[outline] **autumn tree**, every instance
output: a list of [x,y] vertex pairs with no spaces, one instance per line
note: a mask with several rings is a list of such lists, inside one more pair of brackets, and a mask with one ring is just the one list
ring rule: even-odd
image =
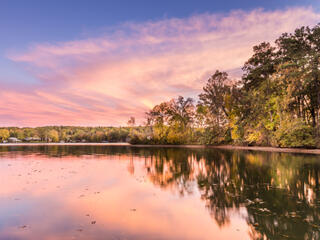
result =
[[10,134],[9,130],[7,129],[0,129],[0,140],[3,141],[9,138]]

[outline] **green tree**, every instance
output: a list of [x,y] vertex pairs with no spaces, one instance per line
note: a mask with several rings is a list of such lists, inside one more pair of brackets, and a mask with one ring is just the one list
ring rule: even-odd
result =
[[267,42],[264,42],[252,48],[254,53],[244,65],[243,69],[244,73],[242,78],[244,87],[247,90],[259,87],[261,83],[267,81],[270,76],[276,71],[276,65],[278,61],[277,55],[276,48],[271,46],[271,44]]
[[163,143],[178,144],[187,143],[190,135],[192,134],[192,130],[191,130],[194,119],[195,108],[193,103],[193,99],[180,96],[177,99],[173,99],[168,102],[164,102],[156,106],[151,110],[147,113],[148,123],[153,126],[154,132],[153,136],[155,141],[159,143]]
[[[312,28],[305,27],[297,28],[293,34],[284,33],[276,42],[279,48],[279,54],[282,62],[287,64],[290,68],[290,72],[287,73],[290,80],[290,83],[295,85],[295,91],[293,95],[295,99],[295,103],[296,108],[300,108],[304,118],[308,121],[309,115],[313,126],[318,128],[320,101],[320,26],[319,24]],[[295,76],[295,81],[292,81],[292,76]]]
[[235,85],[232,81],[228,76],[227,72],[221,72],[217,70],[214,75],[209,78],[206,84],[203,89],[203,93],[199,94],[199,99],[204,106],[207,106],[213,116],[215,116],[216,120],[218,126],[223,126],[228,123],[231,112],[237,96],[237,89]]

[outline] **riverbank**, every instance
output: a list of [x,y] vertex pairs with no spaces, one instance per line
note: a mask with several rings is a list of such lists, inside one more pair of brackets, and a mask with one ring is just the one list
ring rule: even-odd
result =
[[150,147],[183,148],[208,148],[217,149],[238,150],[253,151],[276,152],[290,153],[313,154],[320,154],[320,149],[314,149],[292,148],[282,148],[270,147],[248,146],[244,146],[222,145],[218,146],[196,145],[144,145],[140,144],[136,145],[133,145],[129,143],[0,143],[0,147],[3,146],[118,146],[141,147]]
[[243,146],[223,145],[216,146],[200,145],[133,145],[131,146],[142,147],[166,147],[187,148],[208,148],[217,149],[238,150],[254,151],[275,152],[292,153],[313,154],[320,154],[320,149],[314,149],[294,148],[286,148],[268,147],[248,146]]

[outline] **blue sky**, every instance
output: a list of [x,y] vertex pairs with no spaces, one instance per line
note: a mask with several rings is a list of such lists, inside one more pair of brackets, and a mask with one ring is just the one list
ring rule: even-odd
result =
[[[124,119],[138,108],[143,112],[154,104],[178,94],[194,94],[210,72],[217,68],[224,70],[240,69],[245,59],[249,55],[253,45],[265,40],[272,41],[284,31],[292,31],[296,26],[320,23],[320,0],[234,0],[214,1],[205,0],[189,1],[167,0],[157,1],[145,0],[87,1],[79,0],[75,1],[13,0],[2,0],[0,4],[0,72],[0,96],[9,93],[18,98],[30,98],[30,101],[48,103],[36,110],[30,109],[21,116],[27,119],[36,117],[46,119],[47,109],[51,109],[50,114],[60,114],[59,110],[50,108],[58,102],[62,109],[73,109],[51,124],[94,124],[92,120],[84,118],[79,122],[62,122],[75,112],[84,113],[89,110],[98,115],[106,108],[111,106],[109,117],[102,114],[99,124],[109,123],[116,116]],[[10,125],[36,125],[32,122],[18,122],[19,116],[14,115],[9,108],[20,108],[24,105],[13,99],[10,103],[0,103],[0,125],[4,122]],[[145,84],[137,83],[139,78],[149,81],[150,75],[158,82],[167,82],[162,90],[154,94],[155,88],[146,88]],[[134,93],[140,94],[144,91],[153,93],[139,98],[140,104],[136,104],[127,109],[128,102],[124,103],[124,97]],[[106,71],[106,69],[122,69],[137,77],[119,79],[118,72]],[[124,83],[111,91],[108,85],[111,78],[116,76],[116,81]],[[85,75],[91,85],[76,86]],[[201,56],[206,54],[205,48],[212,58],[205,62]],[[152,63],[163,64],[162,69],[156,69]],[[206,44],[199,40],[205,36],[210,40]],[[145,72],[140,69],[143,65],[151,65]],[[173,38],[176,33],[181,42],[177,44]],[[45,89],[50,89],[54,96],[50,96],[51,101]],[[96,69],[91,73],[94,78],[83,69]],[[130,89],[130,92],[122,92],[117,88]],[[232,37],[232,33],[237,33],[241,38]],[[227,40],[220,42],[216,35]],[[116,111],[119,107],[123,110],[121,114]],[[171,78],[180,80],[173,84]],[[105,92],[98,91],[103,85]],[[157,39],[161,39],[161,44],[157,43]],[[177,65],[175,69],[170,61]],[[116,91],[119,97],[111,93]],[[235,22],[236,26],[232,26],[231,22]],[[131,86],[139,86],[136,90]],[[84,95],[92,97],[88,100]],[[67,98],[76,91],[74,96]],[[233,61],[227,61],[231,56]],[[96,94],[102,98],[96,99]]]
[[109,26],[113,26],[127,21],[142,22],[149,20],[157,20],[165,18],[183,18],[192,15],[206,12],[213,13],[222,13],[237,9],[250,10],[257,8],[263,8],[268,10],[281,9],[288,7],[299,6],[311,6],[318,10],[320,6],[320,1],[316,0],[227,0],[220,1],[208,0],[197,0],[192,1],[184,0],[164,0],[160,1],[142,0],[116,0],[112,1],[82,0],[71,0],[67,1],[57,0],[53,1],[33,0],[23,1],[25,0],[2,0],[0,7],[0,23],[1,49],[10,48],[19,48],[33,42],[68,40],[74,38],[86,37],[86,34],[98,31]]
[[26,75],[5,57],[8,51],[22,50],[33,44],[41,42],[56,42],[74,39],[81,39],[98,35],[107,30],[125,22],[135,22],[154,21],[169,18],[184,18],[195,14],[208,13],[226,13],[230,11],[239,9],[246,10],[261,8],[268,10],[282,9],[297,6],[310,6],[317,10],[320,8],[320,1],[316,0],[227,0],[220,1],[210,0],[164,0],[160,1],[144,0],[116,0],[112,1],[104,0],[56,0],[52,1],[34,0],[2,0],[0,6],[0,69],[4,77],[2,81],[26,81],[35,82],[34,78]]

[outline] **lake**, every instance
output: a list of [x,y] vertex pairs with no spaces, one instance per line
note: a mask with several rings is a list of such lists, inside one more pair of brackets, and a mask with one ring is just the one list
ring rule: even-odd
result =
[[0,239],[147,239],[300,239],[320,239],[320,155],[313,155],[208,149],[170,148],[115,146],[1,146],[0,151]]

